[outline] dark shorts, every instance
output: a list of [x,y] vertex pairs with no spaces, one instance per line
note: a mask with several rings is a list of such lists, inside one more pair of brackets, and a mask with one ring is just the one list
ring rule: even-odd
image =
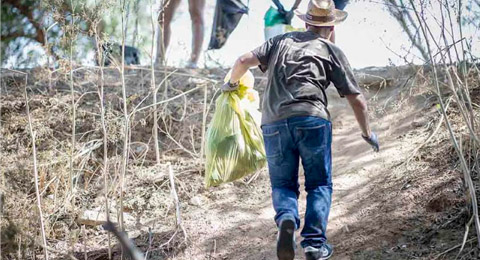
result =
[[336,9],[338,9],[343,10],[346,6],[349,1],[350,0],[334,0],[335,5]]

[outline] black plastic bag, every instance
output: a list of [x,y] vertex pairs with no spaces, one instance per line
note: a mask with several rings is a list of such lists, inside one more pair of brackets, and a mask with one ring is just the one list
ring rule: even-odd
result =
[[243,14],[248,14],[248,7],[239,0],[217,0],[215,11],[213,24],[211,37],[208,49],[220,49],[225,43],[229,36],[237,26]]
[[[102,43],[101,47],[103,62],[103,66],[108,66],[117,64],[121,64],[122,49],[122,45],[117,43],[107,42],[103,44]],[[140,52],[137,48],[130,46],[125,45],[125,54],[124,52],[125,65],[136,65],[140,64]],[[95,62],[98,67],[100,64],[96,56]]]

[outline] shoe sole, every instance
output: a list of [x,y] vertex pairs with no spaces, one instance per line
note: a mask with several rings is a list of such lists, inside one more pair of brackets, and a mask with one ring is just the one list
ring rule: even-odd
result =
[[294,240],[295,224],[292,220],[284,220],[281,224],[279,238],[277,244],[277,255],[279,260],[293,260],[295,256]]
[[333,254],[334,250],[333,252],[333,247],[332,249],[330,245],[330,251],[331,249],[330,253],[331,254],[325,257],[321,258],[321,260],[326,260],[331,258]]
[[322,258],[319,260],[325,260],[330,259],[333,254],[333,252],[332,250],[332,254],[331,254],[328,256]]
[[313,257],[310,257],[306,255],[306,259],[309,260],[326,260],[330,259],[333,254],[333,248],[330,254],[330,255],[324,257],[316,258],[312,256]]

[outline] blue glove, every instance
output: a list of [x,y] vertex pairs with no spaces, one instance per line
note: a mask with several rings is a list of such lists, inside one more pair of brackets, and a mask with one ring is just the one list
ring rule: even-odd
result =
[[227,82],[223,84],[221,88],[222,92],[234,91],[238,89],[239,87],[239,82],[234,83],[230,83],[230,81],[227,81]]
[[375,153],[379,151],[379,146],[378,139],[377,135],[373,132],[372,131],[370,137],[365,137],[362,133],[362,137],[367,143],[371,145]]

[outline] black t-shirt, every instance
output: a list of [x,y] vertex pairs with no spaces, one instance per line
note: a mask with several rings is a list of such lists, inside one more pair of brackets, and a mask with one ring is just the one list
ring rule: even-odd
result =
[[272,38],[251,52],[260,60],[260,69],[264,72],[268,71],[268,81],[262,103],[262,125],[295,116],[318,116],[329,120],[330,118],[327,108],[327,98],[325,90],[332,81],[341,96],[360,93],[359,89],[348,61],[343,52],[334,44],[321,38],[319,34],[309,31],[304,32],[291,32]]

